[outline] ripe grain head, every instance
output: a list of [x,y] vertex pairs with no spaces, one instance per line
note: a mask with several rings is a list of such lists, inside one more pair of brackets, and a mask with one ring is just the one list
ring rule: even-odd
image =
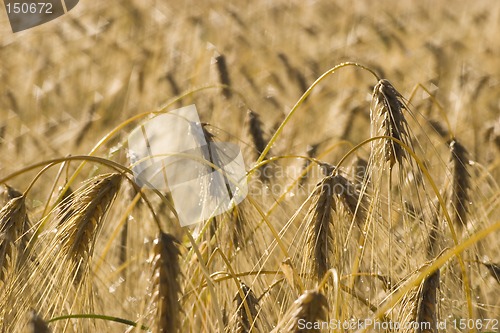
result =
[[171,235],[161,231],[154,244],[154,258],[153,262],[154,270],[154,279],[153,277],[154,292],[153,297],[156,303],[155,332],[160,333],[180,332],[180,317],[181,309],[179,301],[179,297],[181,292],[180,282],[181,272],[179,262],[179,256],[178,241]]

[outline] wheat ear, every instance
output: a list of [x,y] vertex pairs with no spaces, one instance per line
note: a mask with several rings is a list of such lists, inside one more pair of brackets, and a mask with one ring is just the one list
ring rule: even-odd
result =
[[255,112],[249,109],[247,113],[248,129],[256,150],[256,158],[258,158],[265,148],[267,144],[266,140],[264,138],[264,132],[262,128],[262,122],[259,115]]
[[30,318],[28,328],[28,332],[31,333],[50,333],[51,331],[46,322],[33,310],[31,310],[30,313]]
[[4,189],[2,195],[5,198],[2,198],[6,201],[10,200],[14,198],[22,196],[22,193],[10,186],[5,184],[3,187],[4,187]]
[[222,93],[226,98],[230,98],[232,95],[231,88],[230,90],[231,83],[227,65],[226,59],[224,55],[220,55],[215,58],[218,71],[219,75],[219,79],[221,83],[228,87],[226,87],[222,88]]
[[58,234],[60,240],[62,253],[75,263],[77,268],[77,283],[80,279],[82,274],[87,267],[88,261],[92,256],[96,237],[102,225],[102,220],[112,203],[119,189],[122,178],[121,174],[112,173],[114,174],[105,174],[97,176],[87,181],[83,188],[74,193],[71,202],[71,206],[64,211],[60,218],[66,217],[65,212],[71,211],[72,215],[68,217],[61,225]]
[[499,264],[491,263],[482,263],[488,270],[492,276],[492,277],[496,279],[496,280],[500,285],[500,266]]
[[[256,297],[251,288],[250,288],[243,283],[241,283],[240,286],[245,298],[242,298],[238,291],[234,299],[237,304],[237,318],[236,333],[248,333],[258,329],[254,323],[258,313],[258,305],[259,299]],[[245,305],[249,308],[249,314],[245,309]],[[247,315],[250,314],[251,318]]]
[[332,226],[333,228],[333,212],[336,208],[336,204],[333,195],[333,190],[335,182],[333,177],[327,175],[316,187],[314,197],[307,215],[311,217],[307,224],[306,241],[306,258],[310,259],[313,267],[313,274],[319,282],[330,267],[330,256],[332,251],[333,241]]
[[[408,136],[407,129],[407,124],[403,114],[403,110],[406,106],[401,95],[392,85],[388,80],[382,78],[374,88],[372,99],[371,114],[372,123],[375,125],[372,131],[372,136],[377,136],[382,135],[391,137],[402,141],[403,142],[407,141]],[[399,144],[390,139],[384,139],[384,157],[386,161],[390,162],[391,169],[396,162],[401,163],[404,156],[404,151]]]
[[464,227],[467,223],[467,215],[470,199],[468,191],[469,191],[471,179],[467,167],[469,164],[468,153],[464,146],[455,139],[452,139],[449,144],[453,171],[452,188],[452,202],[454,207],[453,212],[455,224],[459,227]]
[[155,240],[154,253],[155,254],[153,262],[154,266],[154,277],[153,282],[155,286],[155,292],[154,296],[156,300],[157,308],[156,314],[157,322],[154,332],[163,333],[179,332],[180,328],[180,312],[179,295],[181,291],[179,280],[181,274],[179,262],[179,250],[177,246],[178,242],[174,236],[160,231],[159,237]]
[[320,329],[313,328],[306,331],[300,325],[301,322],[314,323],[319,320],[325,320],[328,309],[328,305],[327,298],[317,290],[307,290],[293,303],[285,315],[283,319],[272,332],[292,333],[307,332],[311,333],[315,332],[319,333]]
[[0,211],[0,281],[5,281],[6,275],[9,270],[16,262],[24,252],[27,243],[29,239],[28,233],[30,228],[29,220],[26,212],[25,199],[23,195],[10,199],[4,207]]
[[437,333],[437,294],[440,283],[440,271],[438,269],[424,279],[422,286],[418,303],[416,322],[419,324],[416,333]]
[[346,178],[339,174],[337,174],[333,177],[334,185],[334,192],[340,199],[340,200],[347,209],[348,212],[353,216],[354,216],[360,227],[364,221],[366,217],[366,210],[367,204],[365,199],[366,197],[360,195],[360,193],[355,184]]
[[[267,143],[264,133],[263,127],[259,115],[255,112],[249,109],[247,113],[247,118],[246,122],[251,139],[255,148],[255,157],[257,160],[261,153],[265,150]],[[272,176],[273,167],[271,163],[268,163],[260,168],[260,177],[261,181],[265,182],[269,181]]]

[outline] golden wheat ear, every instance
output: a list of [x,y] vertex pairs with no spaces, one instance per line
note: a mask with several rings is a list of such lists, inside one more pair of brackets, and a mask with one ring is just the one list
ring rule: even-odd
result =
[[[245,284],[241,282],[240,286],[245,298],[241,298],[240,292],[237,292],[236,296],[234,297],[234,301],[236,301],[237,307],[237,316],[236,333],[247,333],[255,331],[258,331],[255,321],[258,313],[258,305],[259,299],[256,297],[251,288],[250,288]],[[246,307],[248,307],[249,313],[246,311]]]
[[470,203],[469,190],[471,186],[471,177],[468,168],[469,162],[468,153],[464,146],[454,137],[449,143],[451,158],[453,178],[452,181],[452,201],[453,207],[454,223],[460,228],[464,227],[467,223],[467,216],[469,204]]
[[181,272],[179,262],[179,252],[177,239],[171,235],[160,231],[159,237],[155,240],[153,265],[154,267],[154,274],[153,283],[155,291],[154,296],[157,305],[155,333],[171,333],[180,331],[180,317],[181,309],[179,301],[179,296],[181,293],[180,280]]
[[440,283],[440,272],[439,269],[424,279],[418,301],[418,305],[416,321],[419,325],[418,333],[437,333],[437,294]]
[[333,234],[332,230],[333,226],[333,213],[336,209],[336,204],[333,196],[334,192],[335,179],[331,176],[327,176],[317,184],[313,200],[309,209],[308,216],[306,236],[306,246],[305,251],[307,260],[311,261],[314,278],[319,282],[331,266],[330,258],[333,251]]
[[29,239],[29,235],[30,223],[26,212],[25,197],[22,195],[10,199],[4,207],[0,211],[0,281],[4,282],[7,275],[11,268],[19,264]]
[[315,332],[320,332],[320,329],[306,329],[300,324],[309,323],[314,323],[321,320],[325,321],[328,310],[328,302],[326,297],[317,290],[307,290],[293,303],[281,321],[272,332],[279,333],[277,332],[284,333]]
[[[70,206],[65,208],[63,214],[58,218],[65,219],[60,225],[57,236],[60,241],[62,254],[73,261],[77,269],[76,283],[80,281],[88,266],[89,259],[92,258],[96,237],[102,226],[102,221],[115,198],[120,186],[123,176],[114,172],[113,174],[106,174],[97,176],[87,181],[83,188],[72,194],[73,200],[70,201]],[[64,212],[71,212],[69,218]]]
[[[381,79],[374,88],[372,99],[371,113],[371,117],[373,125],[372,130],[372,136],[386,136],[394,138],[406,143],[409,136],[407,130],[408,126],[404,117],[403,111],[406,107],[401,94],[400,94],[387,79]],[[397,143],[390,139],[384,139],[383,151],[384,159],[389,162],[391,167],[397,162],[401,163],[405,153],[402,147]]]
[[51,333],[51,331],[46,322],[33,310],[30,311],[30,316],[27,333]]

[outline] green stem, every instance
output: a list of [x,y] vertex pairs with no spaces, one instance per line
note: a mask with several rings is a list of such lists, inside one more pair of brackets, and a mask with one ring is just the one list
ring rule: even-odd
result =
[[[98,319],[102,320],[115,322],[120,323],[134,327],[137,327],[138,323],[133,321],[122,318],[111,316],[96,314],[74,314],[72,315],[66,315],[52,318],[46,322],[49,323],[69,319]],[[141,330],[147,331],[150,328],[141,324]]]

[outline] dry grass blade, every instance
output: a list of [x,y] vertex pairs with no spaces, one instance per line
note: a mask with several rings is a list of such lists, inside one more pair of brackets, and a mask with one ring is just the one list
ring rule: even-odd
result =
[[33,310],[32,310],[30,314],[30,319],[28,327],[28,333],[50,333],[51,331],[46,322]]
[[154,251],[155,255],[154,260],[154,266],[155,274],[154,278],[155,292],[154,296],[157,303],[157,309],[156,318],[157,322],[155,332],[160,333],[169,332],[178,332],[180,329],[180,310],[179,297],[181,290],[179,280],[181,273],[179,263],[179,249],[176,247],[178,242],[173,235],[161,232],[158,238],[155,242]]
[[451,158],[453,171],[452,190],[452,197],[454,220],[455,224],[459,227],[464,227],[467,223],[467,215],[470,198],[468,193],[470,186],[471,178],[467,168],[469,164],[468,153],[464,146],[455,139],[450,141],[449,145],[451,153]]
[[315,194],[308,213],[310,220],[307,224],[306,256],[311,262],[313,270],[312,273],[319,282],[330,267],[330,257],[332,252],[333,240],[332,230],[333,226],[333,212],[336,208],[336,204],[333,196],[334,192],[335,179],[331,176],[326,176],[316,187]]
[[[402,110],[406,107],[404,103],[401,95],[392,85],[388,80],[382,78],[374,88],[372,99],[371,118],[375,128],[371,136],[378,136],[380,135],[389,136],[405,142],[408,135],[406,130],[407,126]],[[390,162],[391,168],[396,162],[401,163],[404,156],[404,151],[400,145],[387,138],[384,142],[384,156],[385,160]]]
[[84,188],[74,193],[74,197],[68,210],[73,212],[71,216],[62,224],[59,234],[63,253],[77,264],[79,277],[85,267],[88,260],[92,255],[96,236],[101,226],[101,221],[110,207],[119,189],[122,178],[122,174],[105,174],[94,177],[87,182]]
[[[245,295],[243,300],[239,292],[236,295],[234,299],[237,304],[237,316],[236,333],[246,333],[251,332],[257,329],[255,322],[258,312],[258,305],[259,299],[256,297],[251,288],[242,283],[240,285],[244,295]],[[245,304],[248,308],[251,316],[251,318],[248,317],[248,313],[245,309]]]
[[0,210],[0,281],[4,281],[6,274],[9,270],[16,262],[24,252],[27,243],[29,239],[28,232],[30,228],[29,220],[26,211],[25,200],[25,196],[18,196],[8,201],[6,205]]
[[304,323],[314,323],[320,320],[325,320],[328,309],[328,304],[327,299],[323,294],[316,290],[307,290],[292,304],[282,320],[273,331],[274,332],[290,333],[307,332],[313,333],[314,332],[320,332],[321,330],[316,328],[308,329],[302,327]]
[[437,292],[440,282],[440,271],[437,270],[427,277],[423,282],[418,305],[416,322],[419,324],[416,333],[437,333]]

